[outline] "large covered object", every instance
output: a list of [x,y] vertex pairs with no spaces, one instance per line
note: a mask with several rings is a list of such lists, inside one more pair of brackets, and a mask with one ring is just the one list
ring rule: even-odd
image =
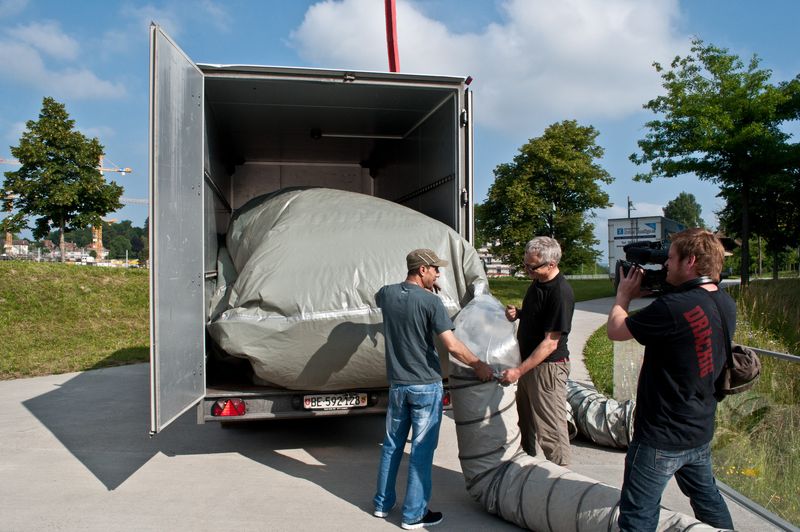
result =
[[383,285],[400,282],[406,278],[406,253],[417,248],[430,248],[451,264],[442,269],[438,284],[443,303],[452,317],[487,283],[482,265],[473,247],[451,228],[429,217],[392,202],[357,193],[321,188],[287,189],[252,200],[234,215],[218,265],[220,277],[211,305],[208,331],[215,342],[229,355],[249,359],[259,381],[286,388],[323,391],[387,386],[381,313],[375,303],[375,294]]

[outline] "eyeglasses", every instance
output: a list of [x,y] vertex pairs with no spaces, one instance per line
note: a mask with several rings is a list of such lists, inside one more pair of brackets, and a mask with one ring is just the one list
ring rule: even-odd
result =
[[525,263],[524,266],[525,270],[529,272],[533,272],[543,267],[544,266],[549,265],[549,264],[548,260],[537,265],[533,265]]

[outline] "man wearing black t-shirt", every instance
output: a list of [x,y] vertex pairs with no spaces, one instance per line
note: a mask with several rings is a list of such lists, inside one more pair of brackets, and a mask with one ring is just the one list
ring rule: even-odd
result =
[[519,381],[516,400],[521,434],[521,446],[530,455],[535,455],[537,441],[548,460],[560,465],[569,465],[571,453],[568,433],[566,403],[566,383],[570,370],[567,340],[570,331],[574,309],[574,295],[571,287],[558,267],[561,256],[561,247],[555,239],[548,237],[536,237],[527,243],[524,261],[526,271],[533,281],[526,294],[521,308],[507,306],[506,316],[509,321],[520,320],[517,334],[522,360],[520,366],[503,371],[502,383],[511,383]]
[[736,304],[728,294],[718,289],[724,254],[723,246],[711,232],[694,228],[673,235],[666,264],[667,282],[676,289],[662,296],[631,317],[627,312],[630,300],[641,295],[642,269],[633,267],[619,282],[615,303],[608,316],[608,338],[619,341],[633,338],[646,347],[638,383],[634,424],[634,435],[627,452],[620,505],[619,530],[643,532],[656,529],[662,492],[673,474],[682,492],[689,497],[696,518],[717,528],[732,529],[733,525],[728,509],[716,485],[711,466],[710,448],[717,402],[714,396],[714,382],[721,372],[726,356],[725,336],[721,320],[725,319],[732,335],[736,324]]

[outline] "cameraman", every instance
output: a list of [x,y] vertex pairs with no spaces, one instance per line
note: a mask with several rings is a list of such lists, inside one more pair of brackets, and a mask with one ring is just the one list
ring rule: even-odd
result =
[[[674,475],[682,492],[689,497],[696,519],[718,528],[733,529],[732,519],[717,486],[712,472],[710,450],[717,401],[714,397],[714,384],[722,369],[726,358],[726,342],[721,319],[725,319],[732,336],[736,323],[736,304],[728,294],[718,289],[724,254],[723,246],[711,232],[696,227],[673,235],[666,263],[666,282],[676,289],[662,296],[633,316],[627,315],[630,300],[641,296],[642,268],[634,267],[620,280],[615,303],[608,316],[607,330],[610,340],[622,341],[633,338],[646,347],[638,382],[633,437],[627,451],[620,505],[620,531],[655,531],[658,522],[661,496],[668,481]],[[721,317],[715,300],[724,311]]]

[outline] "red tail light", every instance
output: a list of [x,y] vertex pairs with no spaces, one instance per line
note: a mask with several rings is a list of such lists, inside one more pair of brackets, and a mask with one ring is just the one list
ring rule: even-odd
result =
[[246,412],[246,405],[244,401],[235,397],[234,399],[227,399],[216,401],[212,408],[211,412],[213,416],[225,417],[228,416],[243,416]]
[[443,396],[442,399],[442,403],[444,407],[447,407],[451,405],[451,401],[450,392],[446,391]]

